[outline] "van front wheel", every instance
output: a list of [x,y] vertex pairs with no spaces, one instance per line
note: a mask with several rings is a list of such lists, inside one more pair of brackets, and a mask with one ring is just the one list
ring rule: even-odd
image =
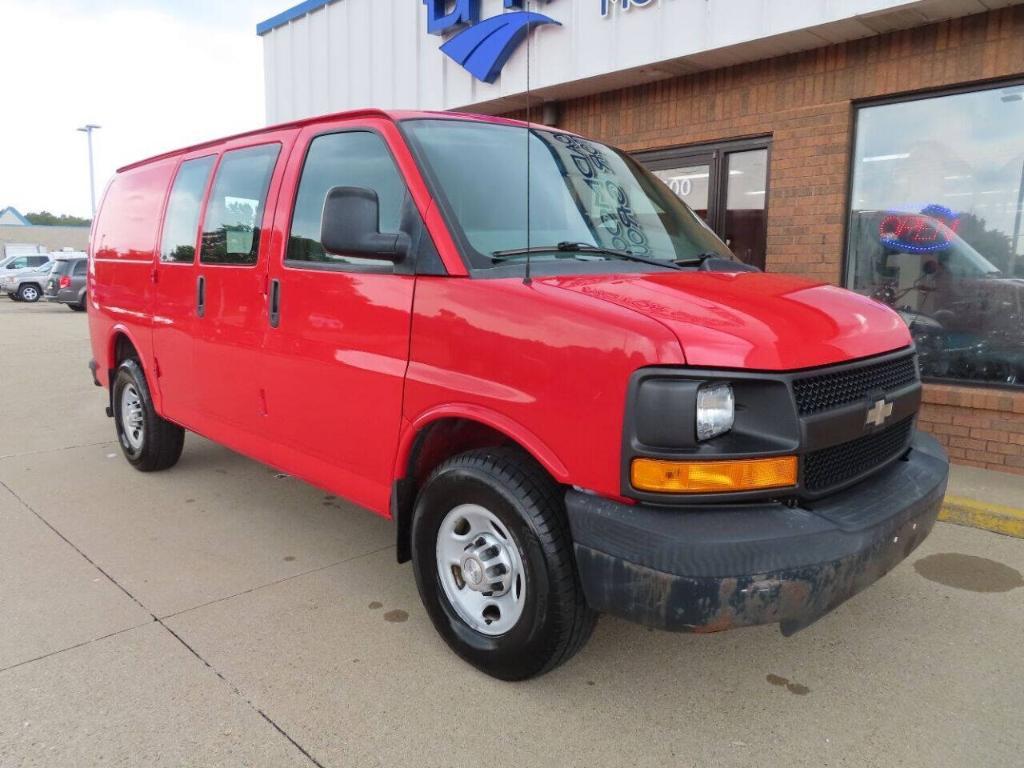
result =
[[157,471],[169,468],[176,464],[182,452],[184,441],[184,429],[160,417],[155,411],[143,370],[136,359],[128,359],[119,364],[113,384],[113,413],[119,442],[126,459],[137,469],[144,472]]
[[413,566],[420,596],[438,632],[459,656],[491,676],[505,680],[520,680],[545,673],[572,657],[587,642],[597,617],[586,604],[575,568],[571,538],[563,509],[561,488],[529,456],[511,448],[487,448],[466,452],[445,462],[432,473],[417,496],[412,529]]

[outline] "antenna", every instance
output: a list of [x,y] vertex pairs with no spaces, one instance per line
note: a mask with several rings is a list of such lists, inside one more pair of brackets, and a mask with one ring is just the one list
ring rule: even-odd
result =
[[[527,127],[525,132],[526,140],[526,261],[523,284],[528,286],[532,284],[531,271],[531,201],[530,197],[531,179],[530,144],[531,130],[531,84],[530,80],[531,66],[531,43],[532,35],[528,34],[526,42],[526,117]],[[526,0],[526,12],[531,10],[531,0]]]

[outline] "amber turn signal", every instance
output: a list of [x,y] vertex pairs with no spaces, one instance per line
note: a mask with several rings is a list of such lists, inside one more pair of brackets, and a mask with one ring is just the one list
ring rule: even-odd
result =
[[678,493],[700,493],[733,492],[778,488],[797,485],[797,456],[784,456],[758,459],[707,461],[673,461],[644,458],[634,459],[631,466],[631,481],[634,488],[643,491]]

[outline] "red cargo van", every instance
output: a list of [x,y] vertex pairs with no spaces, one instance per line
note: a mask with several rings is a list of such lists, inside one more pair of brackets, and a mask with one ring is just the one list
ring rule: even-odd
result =
[[709,631],[776,622],[787,635],[813,622],[906,558],[930,531],[945,491],[948,461],[935,441],[914,429],[922,388],[909,332],[897,314],[878,302],[835,287],[746,268],[664,184],[616,149],[557,130],[499,119],[446,114],[363,111],[295,122],[165,154],[121,169],[108,187],[92,235],[88,295],[95,381],[109,390],[109,408],[127,461],[143,472],[170,468],[182,452],[185,429],[196,432],[394,520],[398,561],[411,560],[421,598],[438,631],[458,655],[493,676],[515,680],[544,673],[582,647],[602,611],[668,630]]

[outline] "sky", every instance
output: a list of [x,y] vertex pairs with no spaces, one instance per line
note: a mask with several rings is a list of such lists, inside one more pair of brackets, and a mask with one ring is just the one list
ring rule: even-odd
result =
[[1024,194],[1024,138],[1018,128],[1024,119],[1024,86],[1009,86],[866,108],[859,113],[853,194],[854,207],[863,210],[921,210],[928,204],[939,204],[957,213],[971,213],[984,220],[987,227],[1011,236],[1015,229],[1019,195]]
[[256,24],[295,4],[293,0],[5,0],[0,5],[0,209],[11,205],[23,212],[47,210],[53,213],[90,217],[87,137],[74,129],[90,122],[103,127],[94,134],[97,199],[117,167],[166,151],[265,125],[262,43],[255,33]]

